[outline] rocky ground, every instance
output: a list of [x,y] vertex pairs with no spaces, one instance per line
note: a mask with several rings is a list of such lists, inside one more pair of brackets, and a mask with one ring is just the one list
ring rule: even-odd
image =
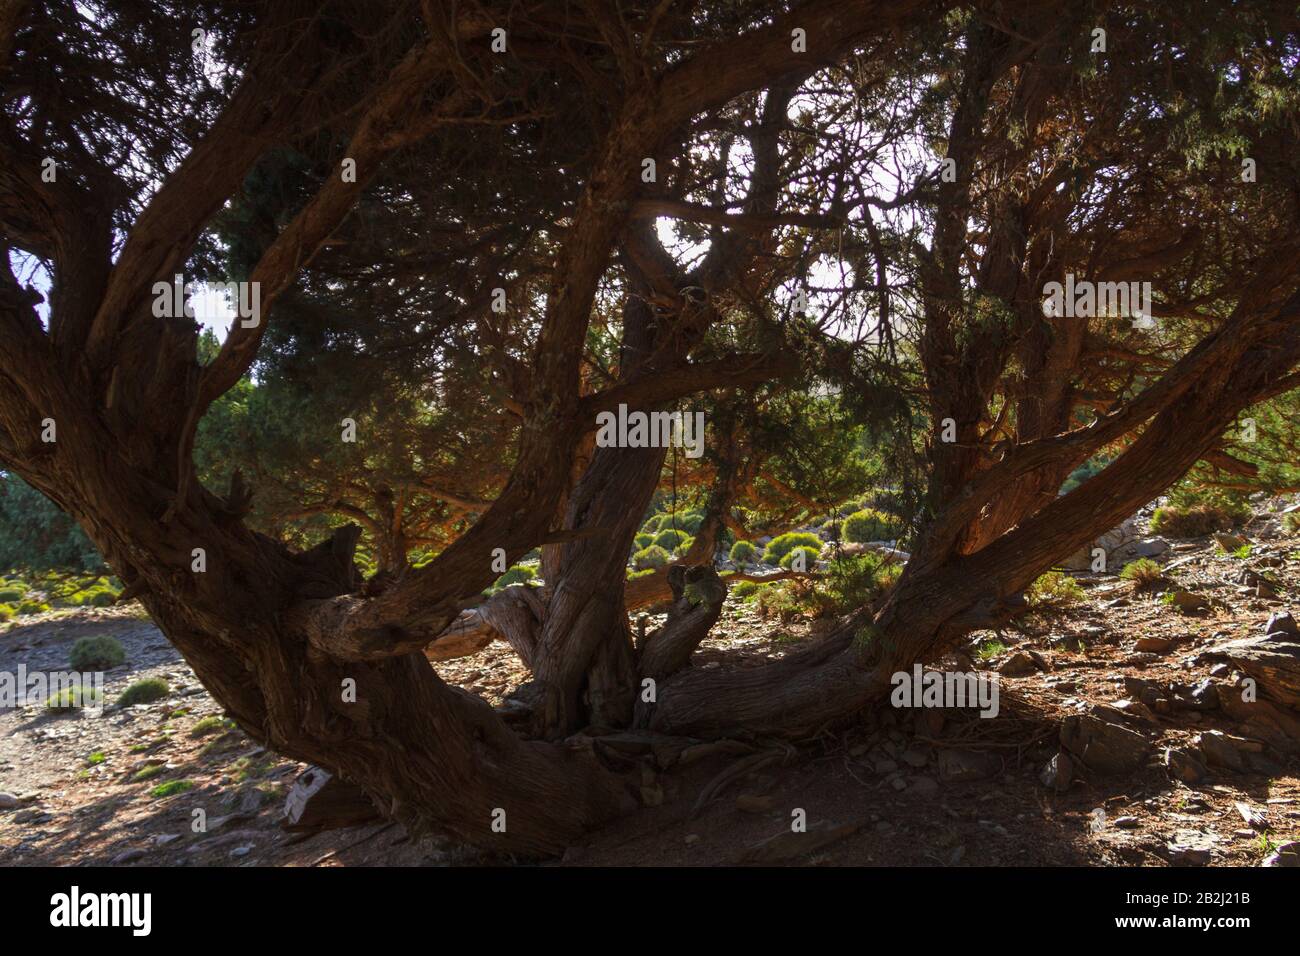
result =
[[[1242,529],[1249,550],[1235,557],[1212,539],[1143,544],[1164,567],[1164,579],[1145,591],[1111,574],[1079,573],[1085,600],[1023,619],[1013,630],[975,635],[961,657],[935,665],[941,669],[975,668],[999,675],[1000,712],[991,720],[967,711],[885,710],[840,733],[791,744],[650,742],[627,735],[600,739],[602,753],[640,775],[643,810],[591,835],[554,865],[711,865],[742,862],[838,865],[1294,865],[1300,824],[1300,712],[1283,705],[1300,691],[1289,675],[1300,644],[1284,611],[1297,609],[1300,538],[1283,536],[1274,519],[1263,519]],[[107,709],[57,717],[36,706],[0,711],[0,865],[420,865],[477,862],[442,842],[410,839],[397,825],[378,823],[313,833],[281,828],[286,793],[305,767],[267,752],[228,724],[190,670],[137,609],[61,611],[12,623],[0,636],[0,671],[67,670],[70,645],[85,634],[112,634],[125,645],[128,662],[106,673]],[[732,599],[694,666],[756,662],[795,648],[827,622],[764,619],[756,606]],[[526,676],[507,647],[499,642],[477,655],[437,665],[444,678],[498,703]],[[130,682],[155,675],[168,680],[172,693],[156,703],[121,708],[111,703]],[[792,834],[791,820],[806,819],[807,833]]]

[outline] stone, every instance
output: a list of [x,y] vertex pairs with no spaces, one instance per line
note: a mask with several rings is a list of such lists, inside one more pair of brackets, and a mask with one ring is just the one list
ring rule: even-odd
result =
[[1275,851],[1260,864],[1264,867],[1300,867],[1300,842],[1293,841],[1279,845]]
[[146,851],[140,848],[132,848],[119,853],[110,859],[110,865],[121,865],[137,861],[145,857]]
[[1242,801],[1236,801],[1234,804],[1239,814],[1247,825],[1254,831],[1263,832],[1269,828],[1267,813]]
[[1131,772],[1144,764],[1150,750],[1150,742],[1140,734],[1116,723],[1111,723],[1089,715],[1070,715],[1063,720],[1060,733],[1061,746],[1091,770],[1104,775]]
[[0,792],[0,811],[4,811],[17,808],[22,804],[17,796],[13,794],[5,792]]
[[949,782],[964,782],[983,779],[994,775],[1001,769],[1000,762],[996,758],[984,753],[964,750],[943,750],[938,753],[937,761],[939,772],[942,779]]
[[1121,829],[1135,829],[1139,822],[1136,816],[1127,815],[1118,817],[1114,821],[1114,827]]
[[1194,831],[1180,831],[1165,847],[1167,857],[1172,865],[1187,866],[1206,866],[1213,860],[1213,840],[1209,835]]
[[1169,591],[1169,601],[1173,607],[1184,613],[1189,613],[1203,610],[1209,607],[1208,602],[1202,595],[1183,590]]
[[1263,748],[1254,742],[1215,730],[1202,732],[1194,741],[1205,758],[1208,765],[1239,772],[1249,769],[1249,759],[1246,754],[1259,751]]
[[1294,638],[1300,638],[1300,627],[1289,612],[1276,612],[1271,614],[1264,628],[1264,635],[1286,634]]
[[1231,673],[1231,667],[1225,663],[1220,663],[1213,666],[1209,672],[1212,677],[1228,677]]
[[1073,779],[1073,762],[1067,753],[1060,751],[1049,760],[1040,774],[1040,781],[1044,786],[1057,792],[1065,792],[1069,787]]
[[997,669],[1001,675],[1010,677],[1023,676],[1034,673],[1038,670],[1038,666],[1034,658],[1024,651],[1016,651],[1010,655],[1007,660],[1001,663]]
[[1149,635],[1138,638],[1135,644],[1135,650],[1142,652],[1157,653],[1157,654],[1166,652],[1172,647],[1174,643],[1172,639],[1160,636]]
[[915,768],[924,768],[929,762],[929,755],[927,751],[922,749],[913,747],[906,750],[901,754],[900,759],[909,766]]
[[1250,544],[1249,540],[1242,536],[1228,533],[1216,532],[1211,535],[1214,541],[1226,552],[1231,554]]

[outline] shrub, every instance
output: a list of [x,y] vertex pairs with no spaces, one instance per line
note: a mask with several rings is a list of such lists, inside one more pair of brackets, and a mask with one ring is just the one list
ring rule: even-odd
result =
[[45,612],[50,610],[50,604],[35,600],[24,600],[18,607],[18,614],[23,615],[31,615]]
[[689,537],[686,532],[671,528],[666,528],[655,535],[654,541],[654,545],[669,552],[675,550],[682,541]]
[[1246,518],[1243,513],[1213,504],[1196,504],[1185,507],[1157,507],[1150,524],[1152,532],[1176,538],[1187,538],[1200,537],[1218,531],[1227,530]]
[[802,566],[803,570],[811,570],[817,559],[819,551],[802,545],[794,548],[780,560],[779,565],[782,569],[790,570],[794,569],[794,564],[799,555],[803,555]]
[[9,604],[0,603],[0,623],[8,621],[15,616],[15,611]]
[[171,781],[157,786],[150,790],[150,795],[155,798],[162,798],[188,791],[194,788],[194,784],[190,781],[186,780],[180,780],[176,781]]
[[763,585],[758,582],[752,581],[741,581],[731,587],[729,593],[739,599],[744,600],[759,590]]
[[763,555],[763,562],[769,564],[778,564],[791,551],[796,547],[804,546],[819,554],[823,543],[818,535],[807,532],[790,532],[777,537],[768,543]]
[[900,522],[883,512],[873,509],[863,509],[851,515],[843,521],[842,532],[844,540],[851,543],[863,543],[872,541],[893,540],[897,538],[902,530]]
[[883,556],[870,552],[858,555],[840,555],[829,562],[822,586],[833,608],[838,611],[855,610],[869,605],[888,587],[892,585],[901,571],[902,565],[885,563]]
[[1119,575],[1121,579],[1133,582],[1138,589],[1144,589],[1152,587],[1163,579],[1163,574],[1158,563],[1149,558],[1142,558],[1125,564]]
[[133,774],[131,778],[133,782],[141,782],[165,773],[166,767],[164,763],[154,763],[146,766]]
[[836,540],[841,537],[843,530],[843,522],[835,518],[829,518],[821,525],[821,534],[828,540]]
[[1049,572],[1036,580],[1025,592],[1026,603],[1034,610],[1071,605],[1083,599],[1083,589],[1073,577],[1062,572]]
[[674,550],[674,554],[679,556],[685,554],[692,546],[694,542],[694,537],[688,536],[679,542],[677,546]]
[[493,585],[494,589],[498,589],[532,580],[536,575],[535,569],[529,566],[519,565],[514,565],[501,575]]
[[109,636],[81,637],[72,647],[69,657],[72,670],[85,671],[106,670],[121,664],[126,660],[125,650],[119,641]]
[[0,588],[0,603],[8,603],[21,600],[25,595],[27,591],[25,587],[18,585],[8,585]]
[[117,702],[122,706],[151,703],[167,696],[170,690],[167,681],[161,678],[147,678],[132,683],[120,695]]
[[1282,519],[1282,527],[1285,532],[1289,534],[1294,534],[1300,531],[1300,511],[1295,511],[1284,515]]
[[647,533],[641,533],[636,535],[634,542],[634,550],[641,550],[653,544],[654,540],[653,534]]
[[698,533],[700,527],[703,521],[703,515],[697,512],[687,512],[678,516],[671,525],[685,531],[692,536]]
[[101,589],[90,592],[89,603],[95,607],[106,607],[111,606],[117,602],[118,593],[109,589]]
[[758,557],[758,551],[750,541],[739,540],[733,545],[729,554],[730,560],[739,566],[746,566],[754,563]]
[[642,533],[653,535],[659,531],[665,516],[659,514],[650,516],[640,529]]
[[93,688],[84,688],[79,685],[72,685],[49,697],[45,702],[45,708],[54,711],[69,711],[84,707],[101,706],[103,699],[102,694]]
[[665,549],[655,544],[636,553],[633,557],[633,565],[635,570],[642,571],[649,569],[657,569],[665,567],[670,562],[670,555]]
[[233,728],[233,722],[217,715],[209,715],[196,722],[189,732],[190,737],[201,737]]

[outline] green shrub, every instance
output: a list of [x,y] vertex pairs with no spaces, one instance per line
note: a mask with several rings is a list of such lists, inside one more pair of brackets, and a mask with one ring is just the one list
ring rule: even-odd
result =
[[684,531],[693,536],[698,533],[700,527],[703,521],[703,515],[697,512],[687,512],[677,516],[670,526],[675,527]]
[[22,600],[28,591],[25,587],[16,585],[8,585],[0,589],[0,603],[8,603]]
[[665,516],[657,514],[651,516],[643,525],[640,529],[642,533],[653,535],[659,531]]
[[670,555],[665,549],[655,544],[636,553],[633,557],[633,565],[635,570],[642,571],[649,569],[657,569],[666,566],[670,560]]
[[1156,509],[1149,525],[1154,533],[1176,538],[1192,538],[1230,529],[1245,519],[1244,513],[1213,504],[1196,504],[1185,507],[1166,506]]
[[90,596],[90,604],[95,607],[106,607],[111,606],[116,603],[118,593],[111,590],[103,589],[92,592]]
[[190,737],[200,737],[234,728],[234,722],[217,715],[209,715],[196,722],[189,732]]
[[842,555],[830,560],[822,585],[834,608],[840,611],[854,610],[868,605],[877,598],[882,591],[882,578],[886,567],[883,556],[872,552],[857,555]]
[[1133,582],[1138,589],[1145,589],[1153,586],[1163,580],[1163,574],[1159,564],[1150,558],[1141,558],[1126,564],[1121,571],[1119,577],[1124,580]]
[[872,541],[893,540],[897,539],[902,530],[900,522],[883,512],[873,509],[862,509],[845,519],[842,526],[842,532],[844,540],[851,543],[863,543]]
[[497,579],[493,587],[498,589],[532,580],[536,575],[535,569],[529,566],[519,565],[513,565]]
[[655,546],[671,552],[677,548],[681,541],[690,536],[686,532],[671,528],[666,528],[656,534],[653,542]]
[[820,551],[801,545],[795,547],[780,560],[779,565],[782,569],[792,570],[799,555],[803,554],[802,570],[812,570]]
[[84,707],[102,706],[103,694],[93,688],[84,688],[79,685],[72,685],[47,698],[44,705],[48,709],[54,711],[69,711]]
[[841,538],[843,531],[843,522],[835,518],[829,518],[821,526],[823,536],[829,540],[837,540]]
[[1078,602],[1084,598],[1083,589],[1073,577],[1063,572],[1049,572],[1036,580],[1025,592],[1026,603],[1035,610],[1067,606]]
[[729,593],[739,599],[744,600],[759,590],[763,585],[758,582],[752,581],[740,581],[729,589]]
[[69,657],[72,670],[85,671],[106,670],[121,664],[126,660],[125,650],[119,641],[109,636],[81,637],[72,647]]
[[674,554],[679,556],[685,554],[692,546],[694,542],[694,537],[688,536],[680,541],[674,550]]
[[819,555],[822,545],[822,541],[818,535],[807,532],[790,532],[779,536],[773,539],[767,545],[763,555],[763,562],[769,564],[778,564],[791,551],[796,547],[803,546],[816,551]]
[[151,703],[166,697],[170,691],[167,681],[161,678],[147,678],[131,683],[118,698],[118,704],[122,706]]
[[17,610],[19,615],[32,615],[46,612],[51,609],[49,604],[38,600],[25,600],[19,605]]
[[1282,527],[1285,532],[1289,534],[1294,534],[1300,531],[1300,511],[1296,511],[1285,514],[1282,519]]
[[6,622],[15,616],[15,612],[11,605],[0,603],[0,623]]
[[745,566],[753,564],[758,559],[758,551],[750,541],[739,540],[733,545],[729,554],[730,560],[739,566]]
[[650,546],[654,543],[654,535],[649,533],[641,533],[636,535],[634,542],[634,550],[640,550]]
[[141,782],[163,774],[166,769],[165,764],[159,763],[148,765],[136,772],[132,777],[132,782]]
[[185,780],[180,780],[176,781],[171,781],[157,786],[150,790],[150,795],[155,798],[162,798],[185,792],[193,789],[195,785],[191,781]]

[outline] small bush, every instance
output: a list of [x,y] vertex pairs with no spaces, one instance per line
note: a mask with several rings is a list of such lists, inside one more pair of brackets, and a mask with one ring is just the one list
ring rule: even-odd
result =
[[97,751],[91,753],[86,759],[86,763],[91,766],[95,766],[106,762],[107,756],[101,751]]
[[1121,579],[1133,582],[1138,589],[1148,589],[1163,580],[1163,574],[1158,563],[1149,558],[1141,558],[1126,564],[1121,571],[1119,575]]
[[107,607],[115,604],[118,596],[118,593],[108,589],[100,589],[90,593],[90,604],[95,607]]
[[178,780],[158,785],[150,791],[150,795],[155,798],[162,798],[185,792],[193,789],[195,785],[191,781],[185,780]]
[[799,555],[803,555],[802,566],[803,570],[811,570],[817,560],[819,551],[802,545],[794,548],[782,558],[779,563],[780,568],[793,571],[795,562]]
[[635,570],[642,571],[649,569],[657,569],[665,567],[670,562],[670,555],[665,549],[655,544],[636,553],[633,557],[633,565]]
[[655,535],[653,544],[658,547],[670,552],[676,549],[681,542],[690,536],[684,531],[671,528],[666,528]]
[[1282,529],[1288,534],[1295,534],[1300,532],[1300,511],[1294,511],[1284,515],[1282,519]]
[[73,670],[86,671],[107,670],[122,664],[126,658],[125,650],[119,641],[109,636],[82,637],[74,643],[69,656],[70,664]]
[[636,535],[634,542],[634,550],[641,550],[653,544],[654,540],[653,534],[647,533],[641,533]]
[[94,707],[102,705],[103,698],[100,692],[92,688],[84,688],[79,685],[73,685],[49,697],[45,702],[45,707],[52,711],[69,711],[84,707]]
[[730,588],[729,593],[739,599],[744,600],[759,590],[763,585],[758,582],[752,581],[740,581]]
[[680,541],[674,550],[674,554],[679,556],[685,554],[692,546],[694,542],[694,537],[688,536]]
[[4,587],[0,588],[0,603],[9,603],[22,600],[28,591],[25,587],[17,585],[9,585]]
[[6,622],[15,616],[15,612],[11,605],[0,603],[0,623]]
[[842,536],[843,530],[843,522],[835,518],[830,518],[823,523],[821,527],[821,534],[828,540],[838,540]]
[[197,738],[233,728],[233,722],[217,715],[209,715],[196,722],[189,732],[189,736]]
[[142,782],[162,774],[166,769],[165,764],[160,763],[150,764],[135,773],[131,778],[133,782]]
[[530,581],[537,575],[534,568],[522,565],[514,565],[501,575],[493,585],[494,589],[498,589]]
[[796,547],[803,546],[819,554],[823,543],[818,535],[807,532],[790,532],[777,537],[768,543],[763,555],[763,562],[769,564],[777,564]]
[[125,689],[119,697],[117,703],[122,706],[151,703],[164,698],[169,694],[170,689],[167,681],[161,678],[148,678],[134,682]]
[[851,543],[863,543],[872,541],[893,540],[897,539],[902,529],[901,525],[897,520],[883,512],[873,509],[862,509],[845,519],[842,526],[842,532],[844,540]]
[[1025,593],[1026,603],[1035,610],[1067,606],[1081,601],[1084,596],[1083,589],[1073,577],[1062,572],[1049,572],[1036,580]]
[[1244,519],[1245,514],[1212,504],[1196,504],[1184,508],[1171,506],[1156,508],[1149,526],[1154,533],[1176,538],[1192,538],[1230,529]]
[[45,602],[34,600],[24,600],[18,607],[18,615],[32,615],[46,612],[50,610],[51,606]]
[[650,516],[640,529],[642,533],[653,535],[657,533],[660,529],[665,515],[656,515]]
[[674,524],[678,528],[685,531],[692,536],[698,533],[699,529],[702,524],[704,516],[697,512],[687,512],[678,516]]
[[739,540],[733,545],[729,554],[730,560],[739,566],[747,566],[755,563],[758,557],[758,551],[750,541]]

